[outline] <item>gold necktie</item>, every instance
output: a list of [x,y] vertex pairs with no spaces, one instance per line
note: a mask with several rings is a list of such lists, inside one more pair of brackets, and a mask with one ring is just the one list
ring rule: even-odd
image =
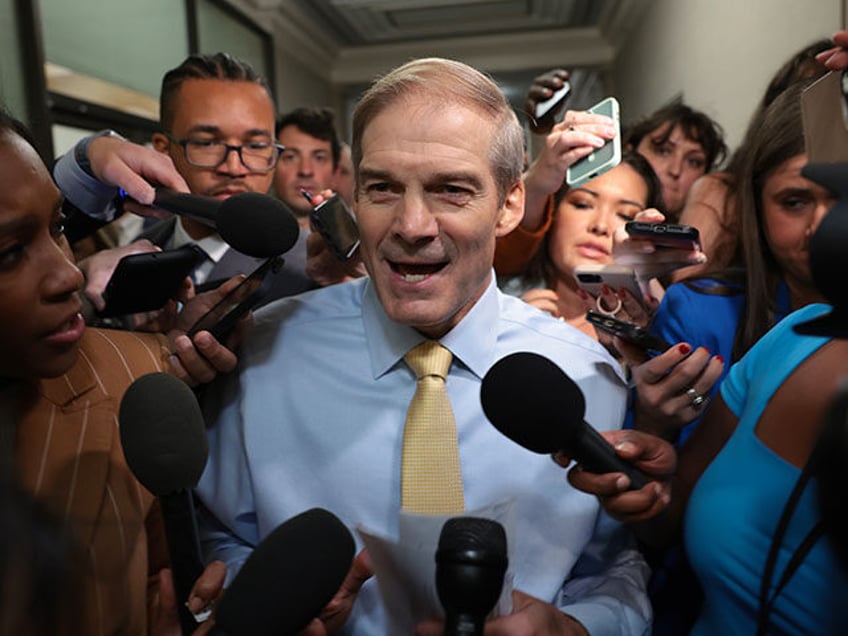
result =
[[401,500],[402,507],[407,511],[425,514],[448,514],[464,511],[464,504],[456,425],[446,388],[446,378],[452,358],[451,352],[436,341],[426,341],[406,354],[405,361],[417,376],[417,387],[409,408],[404,432],[402,461]]

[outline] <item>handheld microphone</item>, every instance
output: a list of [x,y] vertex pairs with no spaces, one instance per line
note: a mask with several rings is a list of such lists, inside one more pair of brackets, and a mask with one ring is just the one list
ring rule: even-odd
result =
[[184,217],[190,218],[215,228],[225,242],[238,251],[254,257],[267,258],[280,255],[288,251],[297,241],[299,234],[299,225],[293,213],[282,201],[268,195],[252,192],[239,193],[221,201],[214,198],[176,192],[165,187],[157,187],[153,205]]
[[122,446],[128,466],[140,483],[159,499],[163,513],[182,630],[184,634],[190,634],[197,628],[198,622],[185,605],[195,582],[204,570],[199,541],[192,488],[197,484],[207,462],[208,446],[203,418],[195,395],[185,383],[170,374],[160,372],[145,375],[135,380],[126,391],[119,407],[119,426]]
[[339,589],[350,568],[354,554],[355,544],[350,532],[338,518],[327,510],[315,507],[284,522],[259,543],[222,597],[216,611],[214,626],[211,633],[220,636],[259,636],[297,633],[318,615]]
[[550,360],[540,355],[528,352],[517,352],[509,355],[496,362],[483,378],[481,389],[481,401],[484,412],[490,421],[500,432],[522,446],[536,453],[547,454],[563,451],[589,471],[595,473],[624,472],[631,480],[630,490],[640,489],[650,481],[643,473],[617,455],[614,448],[593,428],[584,421],[585,399],[582,392],[575,382]]
[[505,530],[498,522],[488,519],[472,517],[456,517],[447,520],[442,528],[436,554],[436,586],[439,599],[445,611],[445,636],[482,636],[486,617],[499,600],[508,563]]

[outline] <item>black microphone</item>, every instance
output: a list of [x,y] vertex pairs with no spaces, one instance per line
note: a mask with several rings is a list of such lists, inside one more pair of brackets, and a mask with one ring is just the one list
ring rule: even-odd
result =
[[222,597],[215,614],[215,623],[211,633],[220,636],[259,636],[297,633],[316,617],[337,592],[349,570],[354,556],[355,544],[350,532],[338,518],[327,510],[314,508],[300,514],[283,523],[262,540],[247,560]]
[[520,445],[536,453],[547,454],[563,451],[589,471],[595,473],[623,472],[631,479],[630,489],[639,489],[651,481],[643,473],[617,455],[614,448],[593,428],[584,421],[585,399],[578,385],[552,361],[540,355],[528,352],[517,352],[509,355],[496,362],[483,378],[481,389],[481,402],[485,415],[499,431]]
[[436,554],[436,586],[439,599],[445,611],[445,636],[478,636],[483,634],[486,617],[499,600],[508,563],[505,530],[498,522],[488,519],[472,517],[456,517],[447,520],[442,528]]
[[195,395],[185,383],[170,374],[158,372],[145,375],[135,380],[124,394],[119,411],[119,426],[122,446],[128,466],[140,483],[159,499],[163,513],[183,634],[191,634],[197,627],[197,621],[185,605],[194,584],[204,569],[199,542],[194,502],[191,490],[197,483],[206,465],[208,446],[203,418]]
[[157,187],[153,205],[178,215],[187,217],[216,228],[223,240],[237,251],[254,257],[267,258],[280,255],[288,251],[297,241],[299,234],[299,225],[293,213],[282,201],[268,195],[252,192],[239,193],[222,201],[214,198],[176,192],[165,187]]

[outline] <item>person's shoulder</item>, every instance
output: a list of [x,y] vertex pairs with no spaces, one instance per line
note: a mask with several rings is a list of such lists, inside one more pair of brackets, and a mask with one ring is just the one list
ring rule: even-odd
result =
[[163,334],[94,328],[86,328],[80,347],[81,354],[75,372],[80,374],[80,378],[91,374],[108,393],[118,394],[135,379],[149,373],[167,371],[167,360],[170,353],[167,339]]
[[366,277],[356,280],[329,286],[278,299],[260,308],[255,314],[255,328],[263,328],[269,325],[276,325],[285,320],[287,326],[292,326],[300,323],[333,320],[361,315],[362,299],[367,281]]
[[518,342],[528,350],[538,350],[542,353],[546,352],[552,355],[568,357],[574,354],[581,355],[585,358],[612,364],[618,366],[614,359],[600,343],[577,328],[517,298],[501,293],[501,318],[503,325],[502,340]]
[[94,328],[87,328],[82,339],[82,350],[104,357],[115,357],[120,358],[153,356],[157,362],[161,359],[160,352],[169,350],[167,339],[163,334],[112,329]]
[[763,343],[762,347],[768,347],[772,343],[778,343],[778,346],[787,345],[793,341],[798,339],[809,340],[811,336],[803,336],[795,332],[794,328],[800,324],[825,315],[833,308],[829,304],[815,303],[803,307],[789,314],[784,318],[776,323],[754,346],[755,347]]
[[720,304],[733,303],[744,299],[744,285],[737,281],[727,278],[703,277],[699,278],[687,279],[670,285],[666,290],[663,299],[663,304],[680,304],[714,302]]
[[730,173],[726,172],[711,172],[702,175],[696,179],[689,191],[700,195],[718,193],[722,194],[726,193],[732,183],[732,177]]

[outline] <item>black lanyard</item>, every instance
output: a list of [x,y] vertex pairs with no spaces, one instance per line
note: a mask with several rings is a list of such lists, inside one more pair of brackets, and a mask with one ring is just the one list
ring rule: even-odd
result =
[[767,633],[770,612],[777,598],[796,571],[823,533],[824,527],[822,521],[817,522],[794,551],[787,564],[773,593],[769,597],[769,592],[779,551],[792,517],[798,505],[801,496],[813,472],[815,451],[807,461],[785,505],[772,538],[761,582],[759,598],[757,636],[763,636]]

